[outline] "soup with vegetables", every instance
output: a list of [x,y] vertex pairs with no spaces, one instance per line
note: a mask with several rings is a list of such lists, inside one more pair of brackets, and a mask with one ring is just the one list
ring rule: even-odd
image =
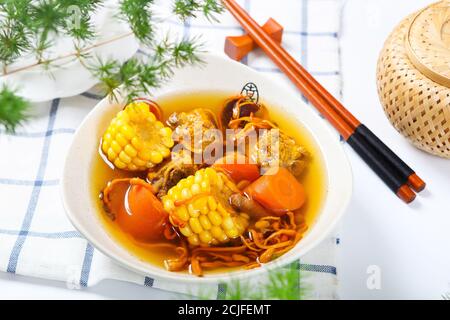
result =
[[251,96],[231,96],[215,92],[199,92],[191,94],[159,98],[155,101],[139,99],[129,104],[112,119],[107,127],[103,127],[98,156],[94,160],[92,175],[92,192],[97,201],[99,214],[112,238],[141,259],[175,272],[189,272],[198,276],[225,269],[256,268],[279,257],[293,248],[302,238],[312,224],[321,206],[325,193],[325,171],[319,151],[308,133],[291,118],[268,105],[259,102]]

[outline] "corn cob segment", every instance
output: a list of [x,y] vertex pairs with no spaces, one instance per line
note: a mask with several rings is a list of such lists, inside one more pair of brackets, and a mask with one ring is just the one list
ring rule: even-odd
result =
[[229,195],[237,190],[236,186],[223,174],[218,172],[211,168],[206,168],[198,171],[193,175],[179,181],[177,185],[171,188],[166,195],[162,199],[165,210],[170,213],[169,219],[172,225],[178,228],[181,234],[187,237],[190,244],[195,246],[202,245],[214,245],[226,243],[233,239],[240,237],[247,228],[249,217],[244,213],[238,214],[229,206],[228,201]]
[[172,130],[161,123],[150,110],[147,104],[143,102],[133,102],[125,107],[125,109],[119,112],[111,122],[102,139],[101,149],[107,157],[117,168],[132,171],[142,171],[151,168],[160,163],[166,158],[170,156],[170,149],[174,144],[172,137]]

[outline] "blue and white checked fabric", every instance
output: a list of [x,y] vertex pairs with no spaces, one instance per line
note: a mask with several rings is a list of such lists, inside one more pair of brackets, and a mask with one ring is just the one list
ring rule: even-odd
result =
[[[0,134],[0,271],[67,282],[69,287],[82,287],[94,285],[104,279],[114,279],[133,282],[170,291],[192,294],[199,291],[195,288],[144,277],[122,268],[93,248],[73,227],[65,216],[59,193],[59,180],[66,152],[77,126],[101,98],[90,91],[78,96],[34,105],[32,119],[14,135]],[[341,0],[280,0],[276,2],[269,0],[240,0],[241,4],[262,24],[271,16],[285,27],[283,46],[297,59],[323,84],[334,94],[340,96],[339,35]],[[306,284],[310,289],[310,298],[337,299],[337,281],[336,256],[338,251],[339,237],[331,236],[298,263],[298,267]],[[201,19],[184,23],[168,21],[167,26],[187,36],[200,35],[209,51],[222,53],[225,36],[242,34],[242,30],[228,13],[220,17],[220,23],[211,24]],[[251,67],[291,86],[292,85],[262,53],[257,51],[249,55],[243,62]],[[218,298],[223,297],[226,287],[221,286],[212,288]],[[198,288],[204,293],[206,288]]]

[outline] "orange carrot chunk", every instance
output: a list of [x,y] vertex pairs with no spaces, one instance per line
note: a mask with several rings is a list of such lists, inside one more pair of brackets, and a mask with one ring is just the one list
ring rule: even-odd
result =
[[141,185],[131,185],[127,193],[126,203],[124,204],[124,208],[116,213],[117,222],[123,231],[127,232],[137,240],[145,242],[159,240],[163,238],[164,229],[168,219],[168,213],[164,211],[163,205],[152,193],[149,189]]
[[274,168],[269,170],[262,176],[246,188],[244,191],[247,195],[258,202],[267,209],[280,216],[283,215],[287,212],[296,210],[303,206],[306,200],[305,190],[303,186],[292,174],[287,168]]
[[214,163],[213,168],[221,170],[227,174],[235,183],[246,180],[252,182],[260,177],[260,173],[258,165],[250,163],[249,159],[245,156],[236,154],[232,154],[220,159]]

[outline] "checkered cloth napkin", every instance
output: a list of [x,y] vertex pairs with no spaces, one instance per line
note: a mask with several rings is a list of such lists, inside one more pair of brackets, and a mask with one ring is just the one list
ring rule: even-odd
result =
[[[0,271],[67,282],[69,288],[91,286],[104,279],[116,279],[181,293],[195,294],[212,290],[214,297],[220,298],[225,296],[227,287],[223,285],[206,288],[188,287],[136,274],[121,267],[95,249],[76,231],[65,216],[59,193],[59,181],[67,149],[71,142],[75,130],[90,110],[97,104],[101,97],[90,91],[78,96],[34,104],[32,119],[13,136],[2,132],[0,138]],[[243,0],[239,3],[261,24],[271,16],[285,27],[283,46],[337,97],[340,93],[340,71],[338,41],[341,0],[280,0],[276,2],[269,0]],[[339,237],[331,236],[295,264],[302,277],[303,285],[307,286],[310,298],[336,299],[337,280],[336,257],[338,251]],[[222,53],[225,36],[238,35],[243,31],[227,12],[220,17],[220,23],[211,24],[203,20],[190,21],[183,24],[175,21],[168,21],[168,26],[186,36],[201,35],[209,51]],[[242,62],[259,71],[268,74],[276,81],[281,81],[288,86],[292,85],[282,73],[260,52],[254,52]]]

